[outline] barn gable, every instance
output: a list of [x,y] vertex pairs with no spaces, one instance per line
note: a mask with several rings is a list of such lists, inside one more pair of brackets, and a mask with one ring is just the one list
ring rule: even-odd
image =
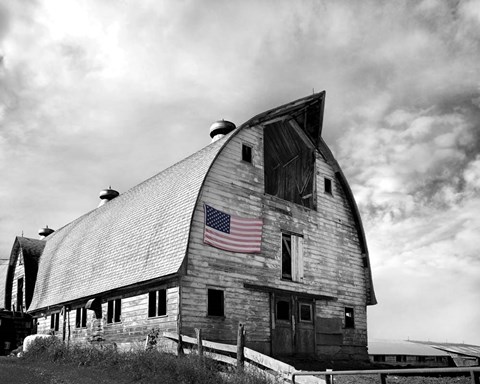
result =
[[[265,353],[282,355],[315,353],[319,356],[340,356],[357,355],[366,358],[366,305],[376,304],[371,277],[367,246],[358,210],[347,182],[331,152],[320,137],[324,96],[322,92],[255,116],[230,135],[207,175],[196,206],[191,228],[186,273],[181,282],[181,332],[192,335],[196,326],[203,329],[207,338],[233,342],[235,336],[232,332],[238,322],[244,323],[248,329],[250,346]],[[258,218],[263,220],[261,251],[249,253],[222,250],[205,242],[206,224],[205,204],[234,218]]]
[[[5,295],[5,309],[11,309],[13,304],[17,311],[23,311],[29,306],[33,295],[37,274],[39,260],[45,245],[45,241],[41,240],[32,239],[24,237],[16,237],[12,249],[10,257],[6,280]],[[21,302],[22,304],[20,309],[18,300],[19,292],[22,297]]]

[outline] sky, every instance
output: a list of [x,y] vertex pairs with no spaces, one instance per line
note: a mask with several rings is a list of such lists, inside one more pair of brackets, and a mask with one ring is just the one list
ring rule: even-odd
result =
[[2,0],[0,10],[0,259],[8,258],[16,235],[36,238],[39,227],[59,228],[99,205],[98,192],[107,187],[125,191],[210,143],[209,126],[222,117],[239,125],[262,111],[323,90],[327,91],[323,135],[345,173],[358,204],[366,232],[378,305],[368,307],[369,338],[424,340],[480,344],[480,214],[480,1],[318,1],[110,0]]

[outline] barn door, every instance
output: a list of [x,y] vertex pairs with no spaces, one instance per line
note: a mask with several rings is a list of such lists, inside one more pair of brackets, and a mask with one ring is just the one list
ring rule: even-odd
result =
[[315,352],[314,301],[310,300],[297,299],[295,296],[287,295],[280,295],[272,294],[272,356],[302,355],[313,355]]
[[302,300],[298,300],[296,303],[297,311],[296,315],[295,342],[295,353],[303,355],[313,355],[315,352],[315,336],[314,317],[315,319],[314,310],[314,301]]
[[278,296],[274,294],[272,299],[273,303],[272,308],[272,355],[277,356],[293,355],[294,350],[293,341],[294,343],[293,331],[292,300],[290,296]]

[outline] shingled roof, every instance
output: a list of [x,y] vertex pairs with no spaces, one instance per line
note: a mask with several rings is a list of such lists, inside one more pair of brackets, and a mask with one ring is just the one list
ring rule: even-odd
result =
[[205,177],[213,161],[226,141],[226,137],[209,145],[198,152],[138,185],[102,206],[88,213],[48,236],[38,273],[36,287],[29,311],[67,302],[138,283],[177,273],[186,254],[191,220],[196,201]]

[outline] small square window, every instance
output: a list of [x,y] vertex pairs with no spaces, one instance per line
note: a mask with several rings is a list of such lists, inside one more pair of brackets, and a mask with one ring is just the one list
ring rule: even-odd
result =
[[312,322],[313,317],[312,314],[312,304],[302,303],[300,303],[299,306],[299,317],[301,322]]
[[242,144],[242,160],[249,163],[252,163],[252,147],[245,144]]
[[354,328],[354,309],[352,308],[346,307],[345,310],[345,328]]
[[332,180],[328,178],[324,178],[324,190],[326,194],[328,194],[333,195],[332,188]]
[[208,310],[207,312],[208,316],[215,316],[224,317],[224,291],[215,289],[208,289]]

